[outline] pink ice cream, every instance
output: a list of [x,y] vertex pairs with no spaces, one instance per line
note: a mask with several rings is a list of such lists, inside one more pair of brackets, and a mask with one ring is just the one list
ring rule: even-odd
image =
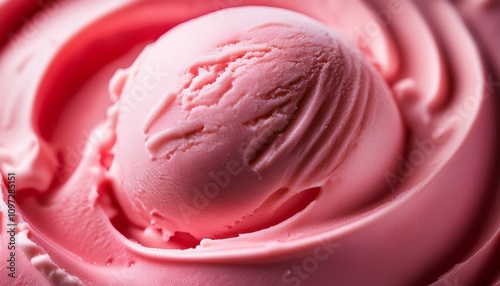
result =
[[[317,197],[327,182],[332,184],[328,195],[332,200],[326,212],[330,215],[347,212],[371,201],[384,190],[385,181],[383,170],[395,169],[397,156],[402,153],[403,131],[400,116],[389,88],[375,69],[359,52],[324,26],[299,14],[272,8],[246,8],[224,10],[193,20],[173,29],[144,51],[130,69],[118,72],[112,82],[111,91],[119,99],[116,108],[121,114],[118,118],[115,155],[110,171],[116,182],[117,197],[130,220],[145,228],[161,229],[165,238],[177,232],[188,233],[198,239],[229,236],[265,228],[295,214]],[[161,71],[164,78],[155,79],[151,74],[155,70]],[[136,108],[130,109],[130,102],[141,101]],[[363,180],[359,180],[359,172],[363,172]]]
[[180,0],[61,1],[0,0],[0,186],[1,190],[0,285],[482,285],[500,285],[500,243],[499,118],[500,72],[499,1],[368,1],[316,0],[312,1],[258,0],[222,1]]

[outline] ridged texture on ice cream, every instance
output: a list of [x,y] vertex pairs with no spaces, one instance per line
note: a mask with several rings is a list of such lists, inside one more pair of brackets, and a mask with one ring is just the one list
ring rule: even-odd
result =
[[[500,1],[317,0],[301,1],[279,0],[224,0],[98,1],[76,0],[41,1],[35,0],[1,0],[0,5],[0,177],[0,275],[2,283],[17,285],[143,285],[145,280],[150,285],[411,285],[500,285],[500,231],[499,128],[500,62],[499,53]],[[381,169],[387,180],[380,192],[368,188],[365,192],[353,192],[356,199],[379,195],[366,204],[346,204],[338,188],[346,177],[338,168],[330,180],[291,199],[271,215],[274,220],[241,228],[218,238],[198,240],[180,231],[165,242],[156,226],[142,217],[135,222],[125,216],[115,196],[134,196],[133,192],[121,192],[110,182],[119,178],[108,170],[121,143],[113,135],[118,130],[137,134],[137,142],[128,142],[145,153],[128,163],[135,164],[137,174],[149,159],[151,139],[162,130],[162,116],[152,123],[150,131],[145,133],[145,122],[169,89],[159,85],[169,79],[162,61],[136,59],[144,47],[178,24],[233,4],[275,6],[297,11],[318,20],[335,33],[334,38],[347,42],[367,59],[391,90],[403,119],[405,134],[404,149],[393,168],[385,170],[377,162],[361,161],[362,171],[353,173],[362,185],[370,167]],[[281,197],[291,194],[282,190],[274,193],[255,211],[274,210]],[[117,111],[123,120],[144,106],[143,121],[117,125]],[[109,82],[117,70],[132,66],[113,79],[112,91],[121,104],[113,105],[108,92]],[[231,27],[224,25],[219,32],[200,26],[200,42]],[[16,266],[11,268],[9,248],[12,238],[15,242]],[[120,91],[125,83],[136,86],[131,97]],[[158,144],[157,155],[165,154],[166,149],[180,144]],[[222,23],[231,17],[228,9],[217,14]],[[10,172],[15,172],[15,199],[12,193]],[[17,227],[8,226],[14,206]],[[370,135],[386,136],[384,126],[374,125],[382,129]],[[194,86],[208,87],[211,80],[199,81]],[[214,46],[225,47],[227,43],[222,37]],[[206,46],[206,57],[215,50]],[[15,269],[15,278],[9,278],[10,270]],[[160,213],[153,212],[152,217],[160,219]],[[158,100],[153,102],[147,95],[156,96]],[[357,147],[371,153],[382,152]],[[249,204],[258,200],[250,197]]]
[[[120,113],[117,126],[116,154],[110,171],[117,180],[116,189],[127,216],[137,224],[162,229],[166,237],[176,231],[189,233],[197,238],[229,236],[264,228],[279,221],[276,216],[288,217],[299,211],[321,192],[321,186],[334,177],[340,177],[343,182],[328,192],[335,192],[342,206],[331,205],[330,213],[354,208],[373,199],[384,182],[383,171],[394,168],[403,143],[402,123],[392,94],[380,75],[358,51],[326,27],[297,13],[273,8],[246,8],[232,10],[199,18],[175,28],[146,49],[131,68],[117,73],[110,89],[118,97],[117,111],[138,96],[144,97],[144,102],[134,110]],[[145,84],[152,81],[151,68],[160,71],[164,77],[155,88],[147,89]],[[358,177],[362,171],[363,181]]]

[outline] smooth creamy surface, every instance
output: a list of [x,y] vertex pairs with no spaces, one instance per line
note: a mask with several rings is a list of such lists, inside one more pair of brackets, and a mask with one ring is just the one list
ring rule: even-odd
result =
[[[0,281],[16,285],[136,285],[148,279],[148,285],[470,285],[500,285],[500,196],[498,140],[499,131],[500,47],[500,1],[308,1],[308,5],[285,0],[185,1],[68,1],[0,0],[0,169],[2,176]],[[9,277],[9,200],[9,173],[16,173],[15,279]],[[234,8],[235,6],[266,5],[285,9],[257,7]]]

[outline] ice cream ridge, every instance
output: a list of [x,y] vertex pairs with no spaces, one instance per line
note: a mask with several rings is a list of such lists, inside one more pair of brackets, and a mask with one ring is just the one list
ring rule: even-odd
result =
[[497,54],[500,38],[494,27],[500,23],[500,1],[310,1],[309,5],[287,1],[154,1],[8,1],[0,2],[0,40],[5,34],[6,42],[0,42],[0,86],[4,88],[0,108],[1,256],[2,285],[500,285],[500,198],[498,129],[500,59]]
[[[145,97],[138,108],[129,111],[123,108],[117,119],[115,154],[110,171],[116,184],[117,196],[128,218],[139,226],[161,230],[164,238],[181,231],[198,239],[235,236],[243,232],[260,230],[291,216],[316,198],[328,201],[327,208],[319,210],[326,217],[362,206],[380,194],[380,185],[385,185],[383,171],[396,167],[396,159],[402,150],[403,130],[400,115],[387,84],[362,55],[324,26],[302,15],[274,8],[238,8],[225,12],[223,22],[216,12],[176,27],[146,49],[130,69],[117,72],[110,90],[118,99],[116,106],[118,111],[135,97]],[[154,85],[149,69],[154,67],[164,72],[165,78],[148,91],[149,84]],[[364,173],[363,180],[359,180],[360,171]]]

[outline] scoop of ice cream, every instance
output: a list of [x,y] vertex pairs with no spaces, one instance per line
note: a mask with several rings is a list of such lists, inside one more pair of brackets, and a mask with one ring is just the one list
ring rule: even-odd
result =
[[[0,230],[0,276],[6,285],[141,285],[146,276],[150,285],[331,285],[400,285],[500,285],[499,249],[500,234],[499,125],[500,68],[498,28],[500,24],[500,1],[433,1],[377,0],[355,1],[331,0],[291,1],[287,0],[193,1],[97,1],[75,0],[68,1],[4,0],[0,2],[0,146]],[[406,140],[397,168],[387,171],[387,191],[362,207],[348,210],[348,215],[338,215],[343,202],[338,192],[346,165],[333,171],[329,181],[308,193],[307,207],[286,220],[264,229],[229,238],[194,240],[185,234],[178,234],[165,243],[154,228],[141,218],[135,225],[125,218],[113,195],[125,195],[109,184],[109,164],[112,160],[116,114],[106,119],[109,80],[117,69],[131,66],[142,49],[177,24],[232,4],[278,6],[314,17],[356,46],[373,64],[392,90],[403,118]],[[148,102],[147,97],[165,80],[168,64],[149,60],[145,76],[139,77],[140,59],[132,69],[115,78],[113,91],[123,99],[111,111],[119,109],[124,119]],[[119,92],[128,74],[138,82],[132,96]],[[362,171],[353,174],[364,180],[366,167],[379,164],[365,161]],[[144,137],[143,122],[138,124],[134,133]],[[144,163],[150,154],[144,142],[136,147],[145,150]],[[141,173],[139,161],[128,160]],[[116,182],[118,166],[116,162],[112,169]],[[153,232],[156,240],[143,242]],[[231,18],[224,12],[218,16],[222,20]],[[258,209],[274,210],[272,205]],[[128,131],[120,121],[119,129]],[[153,102],[148,113],[157,105]]]
[[177,232],[186,232],[199,239],[206,237],[226,237],[267,227],[295,214],[321,194],[321,187],[329,180],[334,187],[327,191],[337,193],[329,211],[340,214],[370,201],[380,193],[384,170],[392,170],[401,151],[403,135],[401,119],[389,88],[379,74],[358,51],[325,26],[301,14],[274,8],[232,8],[187,22],[170,31],[145,50],[130,69],[118,71],[109,88],[118,100],[115,107],[119,114],[116,135],[115,157],[110,170],[116,185],[118,199],[129,219],[143,228],[161,231],[165,239]]

